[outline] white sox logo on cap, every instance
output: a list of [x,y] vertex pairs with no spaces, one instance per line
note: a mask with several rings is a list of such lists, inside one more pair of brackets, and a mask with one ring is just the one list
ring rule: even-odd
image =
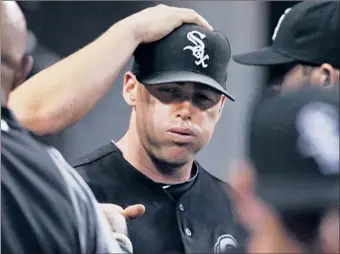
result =
[[239,245],[238,244],[236,240],[233,236],[229,234],[224,234],[226,235],[221,235],[218,239],[214,247],[214,253],[218,254],[221,253],[225,253],[229,252],[226,250],[230,249],[235,248]]
[[297,118],[297,129],[299,133],[298,148],[299,152],[305,156],[314,158],[319,165],[321,172],[326,175],[339,174],[339,112],[329,104],[318,102],[317,102],[306,105],[300,112]]
[[291,8],[287,8],[289,9],[286,9],[284,13],[281,16],[276,26],[273,34],[272,39],[274,41],[277,35],[277,33],[280,27],[282,22],[287,14],[290,12]]
[[203,68],[205,68],[209,65],[205,63],[205,60],[209,59],[209,55],[205,54],[205,45],[203,41],[202,40],[207,36],[202,33],[198,31],[194,30],[195,31],[188,32],[187,36],[188,40],[192,42],[195,46],[187,46],[183,48],[183,50],[187,50],[188,49],[192,51],[193,55],[196,59],[199,59],[194,63],[197,65],[202,65]]

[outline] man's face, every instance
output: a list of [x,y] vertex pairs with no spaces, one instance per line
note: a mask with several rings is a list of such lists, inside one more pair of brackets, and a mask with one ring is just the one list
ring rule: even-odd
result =
[[307,84],[310,84],[311,81],[310,68],[299,64],[293,63],[289,64],[279,65],[275,67],[278,72],[281,73],[281,79],[280,77],[279,82],[281,85],[281,91],[288,91],[290,90],[299,88]]
[[294,65],[287,68],[287,71],[285,75],[284,76],[282,88],[285,90],[298,88],[305,84],[307,84],[310,80],[310,79],[309,75],[305,75],[307,74],[302,65]]
[[190,83],[171,83],[167,84],[151,85],[146,86],[139,84],[136,106],[136,120],[138,135],[147,151],[159,161],[180,166],[189,162],[193,159],[195,154],[203,148],[207,144],[211,137],[223,106],[225,100],[224,96],[214,90],[202,85]]
[[330,65],[326,63],[319,66],[312,66],[308,64],[290,63],[291,64],[286,64],[275,67],[282,75],[281,84],[281,91],[283,92],[288,91],[306,86],[318,86],[331,87],[339,83],[339,70],[334,68]]

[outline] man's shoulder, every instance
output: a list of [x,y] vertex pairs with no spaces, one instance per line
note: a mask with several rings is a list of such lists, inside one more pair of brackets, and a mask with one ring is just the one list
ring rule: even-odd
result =
[[74,160],[71,164],[74,168],[77,168],[87,166],[94,165],[101,162],[101,160],[105,158],[107,156],[113,153],[118,152],[118,149],[114,143],[110,142],[110,143],[104,145],[80,157]]
[[231,202],[232,196],[236,194],[236,192],[234,189],[228,182],[217,177],[205,169],[201,166],[200,165],[201,178],[200,176],[201,181],[200,182],[208,188],[209,188],[211,192],[213,192],[222,198],[229,203]]
[[228,182],[225,181],[217,177],[204,168],[199,164],[198,164],[200,168],[200,171],[202,175],[202,178],[209,183],[213,183],[221,187],[226,188],[226,187],[231,188]]
[[[106,144],[83,156],[71,163],[74,169],[78,172],[91,188],[98,198],[98,191],[102,191],[104,183],[108,183],[112,184],[113,182],[118,181],[118,177],[121,173],[120,167],[123,167],[125,161],[123,156],[121,152],[113,142],[109,142],[111,143]],[[101,190],[95,191],[94,188],[97,188]]]

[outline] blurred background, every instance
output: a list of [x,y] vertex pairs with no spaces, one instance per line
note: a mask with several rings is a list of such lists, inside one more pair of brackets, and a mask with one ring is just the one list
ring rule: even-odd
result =
[[[44,69],[86,45],[97,37],[117,21],[145,8],[159,4],[161,1],[94,1],[88,2],[76,1],[72,2],[56,1],[41,2],[36,0],[27,2],[19,2],[26,16],[30,30],[28,48],[35,60],[32,75]],[[245,152],[245,133],[248,113],[255,99],[263,95],[263,87],[268,86],[280,74],[278,70],[258,67],[249,67],[236,64],[230,60],[227,88],[236,98],[236,103],[228,102],[211,141],[198,155],[198,161],[209,171],[214,175],[223,180],[227,180],[227,173],[235,161],[243,157]],[[162,1],[164,4],[180,7],[190,7],[206,18],[213,27],[227,35],[230,41],[233,54],[244,52],[271,44],[271,37],[278,20],[284,11],[299,1]],[[110,91],[102,100],[89,114],[74,125],[55,135],[44,137],[45,141],[57,147],[69,162],[107,143],[111,140],[117,141],[127,130],[130,113],[130,109],[125,103],[122,97],[122,84],[124,72],[129,71],[133,60],[131,59]]]

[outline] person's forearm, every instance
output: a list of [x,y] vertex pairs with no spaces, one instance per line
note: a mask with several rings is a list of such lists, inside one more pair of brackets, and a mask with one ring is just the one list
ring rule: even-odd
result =
[[39,135],[51,134],[59,131],[73,124],[90,111],[94,106],[108,91],[124,66],[125,66],[135,49],[141,41],[134,31],[138,28],[133,27],[133,22],[124,20],[114,25],[105,33],[96,40],[80,50],[32,77],[10,94],[9,102],[9,106],[23,126]]

